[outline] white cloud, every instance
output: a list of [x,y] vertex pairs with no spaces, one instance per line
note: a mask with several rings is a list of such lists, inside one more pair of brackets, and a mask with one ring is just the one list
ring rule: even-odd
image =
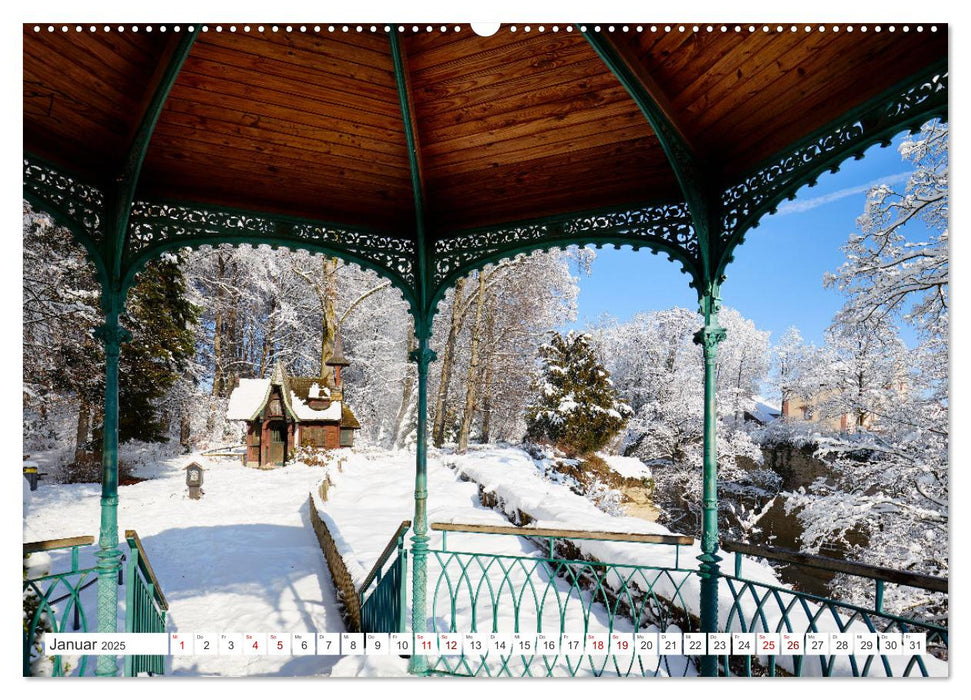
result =
[[830,203],[850,196],[867,193],[872,187],[883,184],[890,185],[905,182],[911,175],[913,171],[907,171],[880,178],[864,184],[842,189],[837,191],[809,199],[790,201],[785,202],[778,207],[777,214],[782,215],[805,212]]

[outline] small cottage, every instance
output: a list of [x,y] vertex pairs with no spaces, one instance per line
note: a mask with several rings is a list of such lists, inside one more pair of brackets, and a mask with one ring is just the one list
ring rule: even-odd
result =
[[270,377],[261,379],[241,379],[231,395],[227,412],[227,419],[246,422],[246,451],[244,461],[247,466],[266,466],[287,464],[298,446],[334,449],[353,446],[354,432],[361,428],[351,408],[344,402],[341,372],[349,364],[344,357],[339,334],[330,358],[326,363],[330,371],[319,377],[298,377],[288,375],[281,362],[277,362]]

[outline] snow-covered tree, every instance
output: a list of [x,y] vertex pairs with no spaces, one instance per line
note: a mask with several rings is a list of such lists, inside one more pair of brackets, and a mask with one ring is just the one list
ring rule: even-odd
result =
[[[901,155],[915,167],[902,193],[882,184],[872,189],[855,233],[843,248],[848,260],[826,283],[837,286],[847,297],[829,336],[836,360],[832,367],[837,403],[832,409],[850,412],[861,431],[819,437],[817,453],[832,463],[832,478],[819,480],[789,497],[787,508],[795,510],[806,529],[801,540],[811,552],[829,539],[844,539],[855,558],[901,569],[946,576],[948,569],[948,443],[947,346],[949,265],[948,256],[948,125],[933,121],[901,145]],[[888,593],[884,603],[889,611],[946,616],[946,602],[938,596],[925,595],[909,588]],[[865,601],[872,593],[857,581],[839,580],[839,591],[855,600]],[[895,324],[908,323],[916,329],[919,345],[908,351],[898,339]],[[850,542],[850,531],[863,538]]]
[[56,227],[47,215],[33,210],[24,202],[23,215],[23,337],[22,341],[25,449],[50,448],[60,442],[66,447],[72,441],[73,457],[80,460],[89,446],[91,419],[100,404],[103,371],[99,356],[100,346],[92,332],[103,320],[94,268],[67,230]]
[[826,362],[820,370],[820,386],[817,410],[821,416],[833,419],[846,418],[845,430],[853,431],[876,426],[881,416],[909,390],[908,364],[910,357],[907,349],[893,325],[884,318],[873,317],[868,322],[834,325],[826,334]]
[[578,287],[575,271],[584,272],[594,252],[576,248],[565,251],[539,251],[490,265],[460,280],[446,295],[439,307],[432,344],[438,353],[439,361],[432,365],[430,388],[434,409],[431,438],[438,447],[453,439],[462,451],[471,440],[519,440],[525,431],[524,408],[529,399],[531,370],[537,349],[548,331],[575,318]]
[[[691,339],[703,321],[695,311],[679,308],[640,313],[627,323],[606,321],[592,332],[621,397],[634,409],[620,448],[626,454],[635,455],[650,464],[655,478],[655,503],[662,511],[662,520],[681,532],[700,533],[703,450],[703,358],[701,350]],[[778,492],[781,480],[770,470],[759,468],[761,452],[737,414],[746,410],[766,375],[768,364],[768,334],[729,308],[721,312],[731,330],[719,347],[716,389],[720,423],[717,438],[721,524],[725,532],[740,534],[743,518],[748,527],[755,527],[740,500],[762,504]]]
[[835,274],[826,276],[826,283],[839,289],[848,298],[837,319],[838,323],[855,324],[876,317],[900,318],[914,325],[927,337],[946,337],[948,314],[948,217],[949,213],[948,166],[949,127],[947,123],[932,121],[925,125],[917,136],[905,140],[900,147],[901,156],[915,168],[901,193],[888,185],[877,185],[869,191],[863,215],[857,219],[858,233],[852,234],[843,248],[847,260]]
[[734,427],[741,427],[745,411],[751,411],[754,407],[754,397],[759,394],[760,385],[767,375],[770,364],[769,332],[757,329],[753,321],[745,318],[734,308],[726,308],[719,315],[719,323],[727,330],[726,341],[720,344],[717,357],[718,369],[716,385],[719,401],[727,403],[722,409],[730,410]]
[[624,427],[631,413],[630,407],[619,399],[609,375],[590,343],[590,336],[573,332],[564,335],[554,332],[549,342],[540,347],[539,352],[542,367],[533,403],[527,407],[527,439],[536,442],[549,442],[570,454],[589,454],[603,447]]

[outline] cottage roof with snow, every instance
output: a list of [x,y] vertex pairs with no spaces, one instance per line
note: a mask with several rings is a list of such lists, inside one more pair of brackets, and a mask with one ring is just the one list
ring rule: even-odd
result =
[[273,387],[279,387],[287,417],[295,422],[338,422],[342,428],[357,430],[361,427],[352,410],[343,400],[343,393],[331,376],[317,377],[298,377],[288,375],[283,365],[278,361],[270,377],[258,379],[241,379],[230,397],[227,413],[228,420],[254,421],[258,419],[273,394]]

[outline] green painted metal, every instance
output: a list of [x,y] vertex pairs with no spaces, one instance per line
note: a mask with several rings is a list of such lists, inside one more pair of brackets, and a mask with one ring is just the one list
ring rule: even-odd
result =
[[[127,536],[126,539],[129,546],[126,576],[126,633],[164,633],[166,629],[166,604],[151,575],[146,562],[142,557],[135,537]],[[126,655],[124,663],[124,676],[131,677],[145,673],[153,675],[164,675],[164,658],[160,655]]]
[[[443,534],[441,547],[431,550],[434,587],[431,595],[434,632],[527,633],[673,631],[704,631],[686,591],[706,584],[701,564],[697,570],[668,566],[608,562],[550,556],[555,538],[523,537],[536,548],[533,555],[505,555],[449,549]],[[430,656],[431,673],[470,676],[691,675],[714,660],[714,675],[881,676],[930,676],[930,656],[890,657],[882,655],[726,656],[655,657],[648,660],[618,656],[517,654],[511,651],[500,655]],[[732,602],[710,632],[925,632],[929,654],[948,658],[948,628],[935,622],[887,614],[877,605],[869,608],[741,577],[743,557],[737,553],[734,576],[715,571]],[[644,561],[671,561],[665,545],[643,545]],[[879,586],[887,582],[873,578]]]
[[44,212],[51,216],[56,224],[69,230],[73,237],[83,248],[95,268],[96,276],[102,288],[107,287],[108,271],[102,250],[104,234],[103,196],[100,188],[85,184],[75,175],[63,171],[36,155],[25,152],[23,158],[23,197],[35,211]]
[[[409,358],[417,364],[418,384],[416,447],[416,465],[412,546],[413,572],[412,633],[428,632],[427,601],[427,562],[429,547],[427,513],[427,397],[428,370],[430,363],[436,359],[436,354],[429,347],[430,328],[423,331],[421,335],[416,327],[418,347]],[[425,674],[428,670],[426,657],[413,655],[408,668],[414,674]]]
[[[119,317],[123,308],[123,294],[103,290],[102,303],[106,313],[105,323],[97,330],[96,335],[104,345],[106,366],[104,407],[101,512],[98,561],[98,633],[113,633],[117,631],[118,597],[118,576],[121,566],[121,553],[118,547],[118,523],[117,519],[119,387],[118,376],[120,351],[122,342],[127,342],[131,336],[120,324]],[[111,656],[98,656],[97,676],[115,676],[118,670],[115,658]]]
[[[535,555],[502,555],[447,549],[444,539],[441,548],[432,550],[435,586],[431,596],[435,632],[510,633],[560,633],[615,632],[630,634],[648,631],[698,631],[697,619],[691,612],[688,593],[696,572],[685,569],[610,563],[552,556],[559,538],[530,536],[527,541],[536,546]],[[650,659],[603,654],[582,654],[563,652],[557,655],[521,654],[509,649],[509,653],[430,657],[431,672],[451,675],[535,677],[580,676],[680,676],[697,674],[695,661],[686,656],[661,655]],[[639,543],[647,551],[663,551],[677,559],[678,545]]]
[[[727,337],[725,329],[719,325],[717,317],[721,302],[715,289],[703,296],[700,311],[706,324],[695,334],[694,341],[702,347],[704,359],[704,429],[702,533],[699,573],[701,580],[701,632],[716,632],[718,627],[718,577],[719,573],[718,538],[717,449],[716,365],[718,344]],[[717,659],[713,656],[702,657],[701,668],[703,676],[717,676]]]
[[861,159],[868,148],[876,144],[889,145],[893,137],[904,131],[914,131],[933,118],[948,119],[948,67],[945,59],[869,100],[757,166],[736,182],[722,183],[720,234],[721,250],[713,278],[720,279],[733,259],[734,251],[744,240],[745,234],[757,225],[764,215],[773,213],[782,201],[794,198],[801,187],[815,185],[820,175],[827,171],[836,173],[843,162],[850,158]]
[[[413,286],[401,273],[368,256],[369,251],[350,252],[342,244],[326,245],[287,232],[292,230],[293,223],[287,221],[282,217],[261,217],[266,221],[273,224],[274,233],[267,235],[251,230],[245,232],[237,228],[202,225],[188,237],[176,237],[154,241],[142,248],[126,262],[123,286],[127,289],[134,284],[135,277],[147,263],[167,250],[186,248],[197,248],[208,245],[271,245],[275,248],[282,247],[293,250],[304,250],[342,259],[373,271],[390,281],[402,294],[412,314],[417,313],[417,301],[414,295]],[[307,225],[327,225],[320,222],[303,222]],[[251,216],[247,213],[237,212],[243,216]]]
[[431,311],[428,307],[428,301],[431,296],[428,251],[426,239],[424,190],[418,153],[416,128],[409,96],[404,58],[396,24],[392,25],[388,34],[390,44],[393,67],[408,155],[415,213],[416,258],[416,294],[419,304],[420,316],[427,317]]
[[489,264],[538,250],[590,244],[597,245],[630,246],[634,249],[647,248],[653,252],[666,254],[670,260],[680,263],[682,272],[689,276],[689,286],[703,289],[704,278],[698,262],[698,245],[688,207],[682,202],[646,202],[636,206],[612,207],[581,211],[520,221],[500,226],[464,230],[434,242],[434,290],[429,306],[434,311],[447,290],[460,278]]
[[405,547],[405,535],[408,529],[399,529],[392,542],[395,546],[388,555],[379,559],[375,566],[374,576],[363,584],[359,593],[362,632],[378,632],[382,633],[403,632],[407,631],[407,551]]
[[[82,602],[81,592],[98,580],[100,572],[97,567],[79,568],[79,546],[69,547],[71,554],[70,570],[60,573],[55,573],[31,579],[25,578],[23,582],[23,592],[25,600],[30,596],[35,606],[33,615],[24,619],[23,642],[23,673],[25,677],[33,675],[33,665],[42,654],[38,647],[42,632],[89,632],[89,617]],[[84,675],[88,665],[88,656],[81,656],[77,666],[69,669],[61,655],[54,655],[50,671],[52,676]]]
[[112,273],[117,280],[123,276],[122,264],[129,227],[128,221],[140,174],[154,130],[168,96],[201,28],[194,26],[176,39],[177,44],[154,91],[135,133],[117,179],[118,186],[109,190],[109,211],[117,228],[118,235],[114,236],[109,254],[113,264]]
[[652,128],[674,172],[689,208],[699,243],[699,263],[707,278],[716,255],[717,238],[711,225],[718,201],[714,196],[715,190],[706,174],[707,169],[685,141],[640,80],[617,52],[606,33],[593,30],[593,25],[589,25],[582,33],[601,59],[619,81],[637,105]]
[[[927,634],[927,651],[946,660],[948,653],[948,628],[933,622],[885,613],[879,602],[871,607],[850,604],[823,596],[800,592],[743,578],[739,573],[741,566],[741,555],[736,553],[736,572],[734,576],[720,575],[734,601],[724,617],[721,631],[755,632],[793,632],[800,634],[815,632],[921,632]],[[807,652],[804,656],[720,657],[720,667],[723,675],[868,676],[929,676],[928,659],[921,655],[908,656],[812,654]],[[886,582],[874,578],[879,590]]]
[[[415,126],[408,93],[403,54],[399,41],[397,27],[392,24],[389,36],[396,85],[408,152],[415,211],[416,235],[415,263],[418,312],[415,316],[415,336],[419,346],[409,358],[416,363],[418,376],[415,495],[412,544],[413,572],[412,629],[415,634],[428,630],[426,597],[428,537],[427,528],[427,390],[429,364],[437,358],[429,346],[433,310],[428,307],[431,290],[425,226],[424,195],[416,142]],[[428,668],[425,657],[413,654],[408,669],[417,676],[427,673]]]

